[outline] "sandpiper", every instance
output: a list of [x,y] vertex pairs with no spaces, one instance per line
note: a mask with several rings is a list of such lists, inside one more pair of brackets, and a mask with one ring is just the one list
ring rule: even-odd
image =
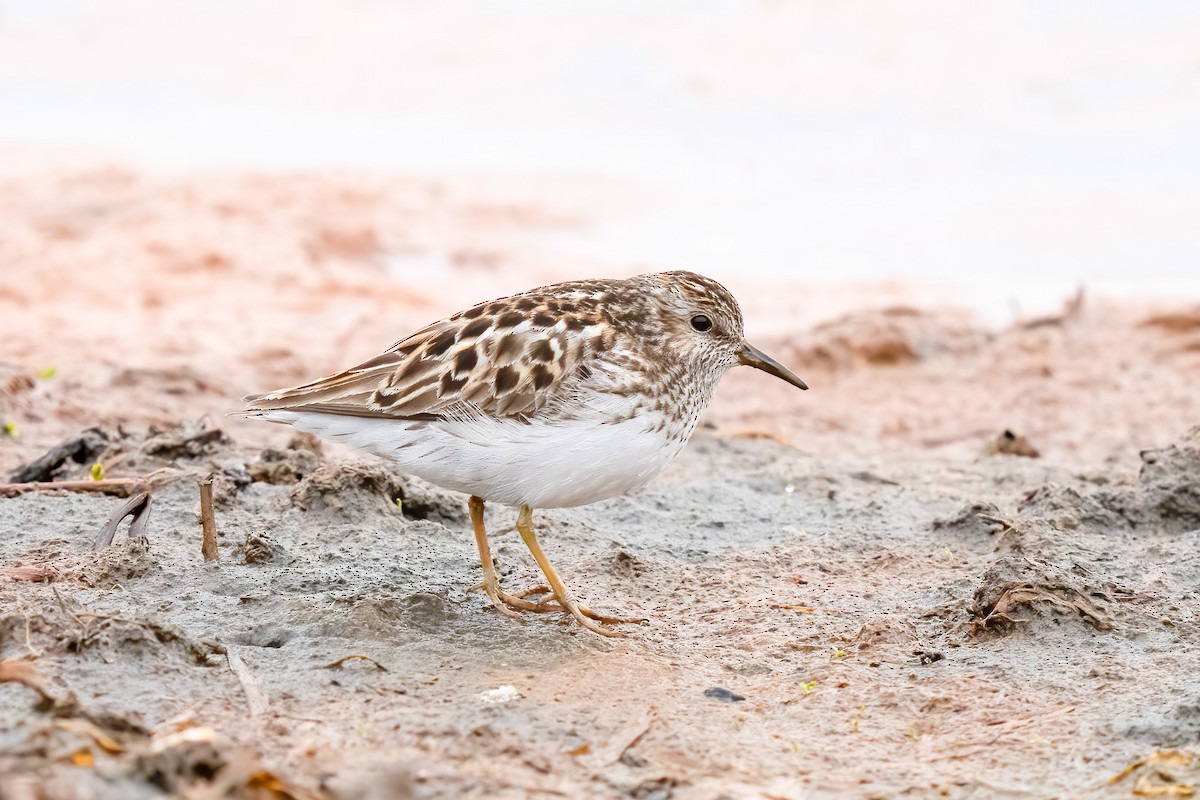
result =
[[[533,509],[583,506],[643,487],[683,450],[724,373],[739,364],[755,367],[805,390],[806,384],[785,367],[744,340],[741,312],[732,294],[716,281],[688,271],[672,271],[616,280],[583,280],[550,285],[475,306],[426,326],[375,357],[341,373],[299,386],[246,398],[247,415],[292,426],[395,461],[402,469],[437,485],[466,493],[483,571],[482,588],[497,609],[513,617],[520,611],[562,611],[598,635],[619,635],[605,624],[634,621],[596,613],[580,605],[555,571],[538,543],[532,524]],[[486,500],[518,508],[517,528],[548,583],[514,596],[500,588],[483,521]]]

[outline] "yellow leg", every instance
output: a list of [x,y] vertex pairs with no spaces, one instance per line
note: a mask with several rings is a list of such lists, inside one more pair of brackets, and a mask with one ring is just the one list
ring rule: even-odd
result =
[[485,500],[476,496],[470,496],[468,504],[484,576],[484,580],[472,589],[482,589],[492,603],[501,613],[514,618],[520,618],[516,610],[539,612],[562,611],[563,609],[555,603],[547,601],[535,602],[524,599],[524,595],[514,596],[503,591],[500,587],[486,534],[484,515]]
[[519,618],[519,615],[501,600],[499,583],[486,534],[484,519],[484,500],[476,496],[470,496],[468,505],[485,580],[474,588],[482,588],[494,606],[501,612],[510,617]]
[[[561,603],[559,592],[548,586],[537,586],[515,596],[504,591],[500,586],[491,554],[484,521],[484,499],[472,495],[468,504],[485,579],[472,589],[483,589],[492,603],[501,613],[514,618],[519,618],[518,610],[534,612],[569,612],[578,619],[580,615],[606,623],[635,623],[645,621],[640,618],[621,618],[598,614],[575,603],[550,566],[533,535],[531,523],[532,511],[528,512],[529,519],[527,525],[529,536],[522,532],[522,536],[545,574],[554,576],[550,583],[556,582],[569,599],[570,606]],[[554,600],[547,598],[536,602],[524,599],[528,594],[553,593]],[[589,623],[583,623],[590,629],[609,636],[621,635],[597,627]]]
[[588,616],[594,616],[579,606],[568,589],[558,576],[538,543],[532,524],[532,508],[527,505],[522,505],[519,510],[517,522],[517,529],[547,580],[559,606],[573,616],[577,622],[587,629],[604,636],[618,637],[624,634],[604,628],[592,621]]

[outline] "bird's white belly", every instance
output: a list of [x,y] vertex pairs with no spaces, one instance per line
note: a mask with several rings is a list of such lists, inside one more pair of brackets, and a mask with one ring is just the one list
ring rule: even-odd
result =
[[527,504],[536,508],[581,506],[644,486],[681,451],[691,433],[670,425],[660,426],[658,414],[642,414],[620,421],[600,416],[585,419],[520,422],[490,419],[463,421],[413,422],[299,411],[265,411],[260,416],[396,461],[402,468],[434,484],[509,505]]

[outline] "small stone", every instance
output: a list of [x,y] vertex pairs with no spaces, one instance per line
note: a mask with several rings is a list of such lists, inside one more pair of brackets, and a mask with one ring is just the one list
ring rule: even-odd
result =
[[704,691],[704,696],[724,702],[735,702],[744,701],[746,698],[727,689],[719,687],[714,687]]
[[504,685],[484,692],[479,695],[480,701],[486,704],[506,704],[514,701],[520,698],[520,694],[514,686],[510,685]]

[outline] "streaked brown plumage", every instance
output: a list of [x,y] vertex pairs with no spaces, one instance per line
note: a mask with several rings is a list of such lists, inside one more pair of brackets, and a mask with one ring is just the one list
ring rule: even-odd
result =
[[[613,634],[592,620],[614,620],[580,608],[540,552],[531,527],[532,508],[582,505],[639,487],[660,471],[685,446],[724,372],[739,363],[757,367],[804,389],[803,381],[744,341],[741,313],[732,295],[720,284],[690,271],[647,274],[624,280],[587,280],[552,285],[479,305],[429,325],[374,358],[344,372],[302,386],[247,398],[248,414],[293,425],[393,459],[429,481],[472,495],[471,509],[485,574],[483,587],[499,610],[564,610],[594,632]],[[535,602],[501,592],[492,566],[482,519],[484,499],[521,507],[517,525],[547,578],[553,599]]]

